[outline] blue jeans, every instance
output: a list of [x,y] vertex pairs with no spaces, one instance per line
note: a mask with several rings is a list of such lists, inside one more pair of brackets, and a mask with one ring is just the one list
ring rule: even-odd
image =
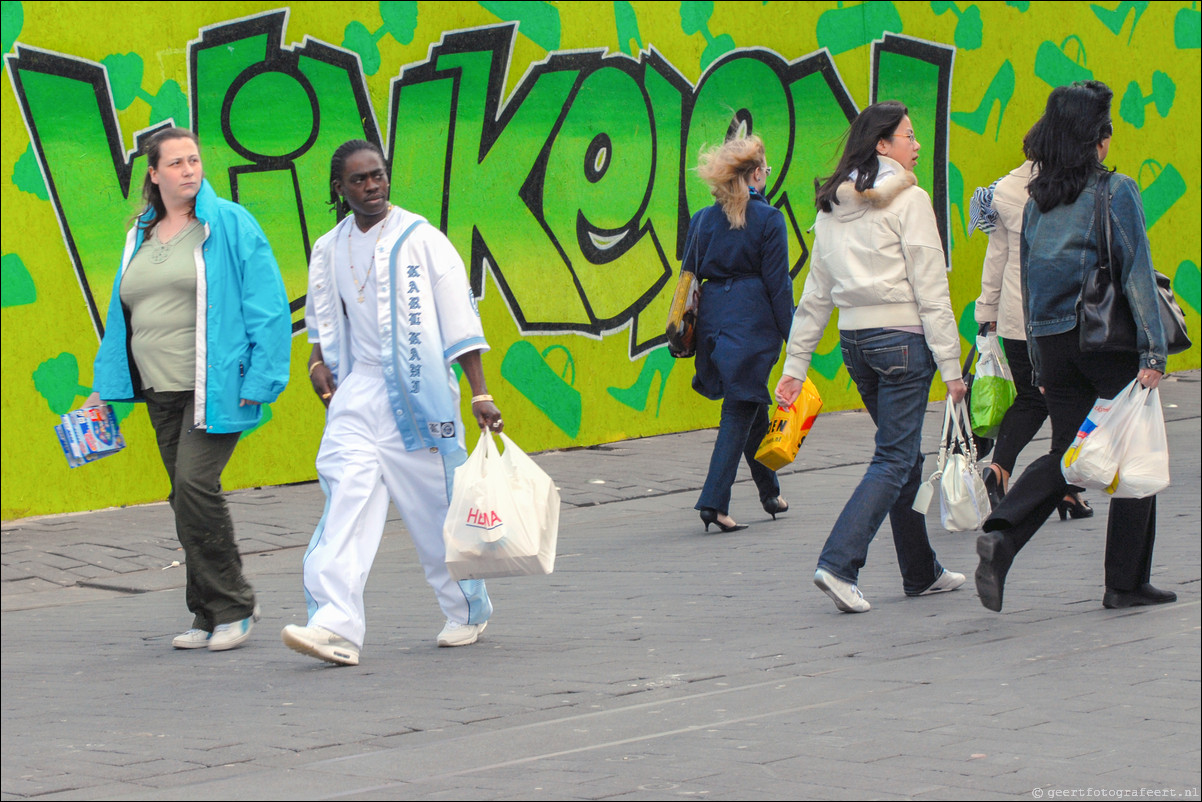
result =
[[723,399],[720,424],[706,480],[695,509],[712,509],[728,515],[732,484],[736,477],[740,454],[745,457],[758,490],[761,503],[780,495],[779,486],[775,472],[755,460],[755,454],[769,427],[769,419],[766,405],[751,401],[731,400]]
[[888,514],[891,524],[905,593],[916,596],[931,586],[943,571],[929,543],[924,515],[911,509],[922,478],[921,434],[931,383],[937,368],[923,334],[880,328],[840,332],[843,360],[877,429],[875,452],[867,471],[841,513],[820,555],[818,566],[849,583],[857,583],[859,569],[865,564],[869,545]]

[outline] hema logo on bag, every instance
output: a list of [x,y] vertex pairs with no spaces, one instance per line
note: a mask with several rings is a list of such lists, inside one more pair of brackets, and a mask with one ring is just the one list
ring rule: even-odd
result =
[[491,530],[501,526],[503,522],[500,517],[495,511],[481,510],[473,507],[469,509],[466,517],[465,524],[470,527],[487,530]]

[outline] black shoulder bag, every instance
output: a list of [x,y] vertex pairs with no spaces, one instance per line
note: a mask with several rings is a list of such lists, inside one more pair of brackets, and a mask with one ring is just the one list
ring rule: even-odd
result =
[[[1099,178],[1096,193],[1095,218],[1098,222],[1099,238],[1105,243],[1098,242],[1098,267],[1087,275],[1078,302],[1079,347],[1082,352],[1137,352],[1136,322],[1119,283],[1114,277],[1110,244],[1110,173],[1103,173]],[[1184,314],[1174,295],[1169,278],[1158,271],[1153,271],[1157,288],[1157,304],[1165,333],[1168,353],[1175,354],[1189,349],[1191,345],[1185,326]]]

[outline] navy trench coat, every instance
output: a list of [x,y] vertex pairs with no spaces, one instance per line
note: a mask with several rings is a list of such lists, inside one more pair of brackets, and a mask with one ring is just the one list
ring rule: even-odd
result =
[[773,403],[766,382],[789,334],[794,309],[784,215],[753,190],[746,209],[746,226],[742,229],[733,229],[718,202],[694,214],[689,227],[682,270],[693,272],[703,281],[700,298],[693,389],[707,398]]

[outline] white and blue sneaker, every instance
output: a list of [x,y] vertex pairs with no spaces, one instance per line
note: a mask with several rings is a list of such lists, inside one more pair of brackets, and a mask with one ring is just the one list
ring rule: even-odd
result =
[[210,651],[219,651],[232,649],[239,646],[248,639],[254,624],[261,617],[259,607],[256,603],[251,616],[235,622],[217,625],[208,641],[207,646]]

